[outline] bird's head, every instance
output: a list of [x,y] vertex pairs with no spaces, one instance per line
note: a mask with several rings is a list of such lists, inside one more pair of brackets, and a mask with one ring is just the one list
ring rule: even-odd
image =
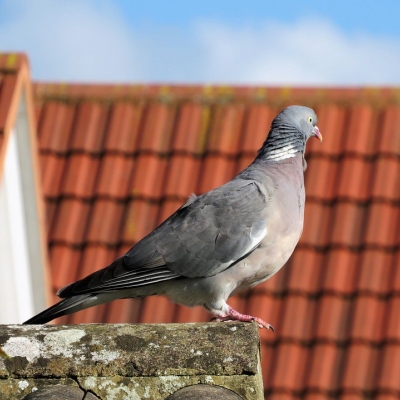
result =
[[316,114],[313,109],[303,106],[294,105],[286,108],[279,113],[272,123],[272,129],[275,127],[280,127],[289,126],[298,130],[303,134],[306,142],[311,136],[314,136],[322,142],[322,136],[317,126],[318,119]]
[[307,107],[294,105],[286,108],[280,112],[272,122],[270,131],[265,142],[259,151],[257,158],[263,160],[278,161],[293,157],[298,153],[304,154],[307,140],[313,135],[322,142],[322,136],[317,126],[317,117],[315,113],[312,109]]

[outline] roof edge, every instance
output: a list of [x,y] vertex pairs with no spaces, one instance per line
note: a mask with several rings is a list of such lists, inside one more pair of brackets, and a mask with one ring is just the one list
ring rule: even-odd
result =
[[27,55],[24,53],[0,53],[0,71],[5,72],[18,72],[21,68],[26,67],[29,69],[29,61]]
[[255,85],[251,86],[221,85],[189,85],[167,84],[85,84],[58,82],[34,82],[33,87],[36,96],[39,100],[52,99],[69,102],[85,100],[111,102],[116,100],[123,101],[139,101],[145,99],[152,99],[168,102],[188,100],[203,102],[219,100],[227,102],[232,101],[249,101],[260,103],[267,101],[270,105],[272,100],[278,106],[285,104],[289,101],[293,104],[297,102],[317,105],[334,102],[341,103],[373,103],[379,105],[400,104],[400,87],[378,86],[329,87],[275,86],[265,86]]

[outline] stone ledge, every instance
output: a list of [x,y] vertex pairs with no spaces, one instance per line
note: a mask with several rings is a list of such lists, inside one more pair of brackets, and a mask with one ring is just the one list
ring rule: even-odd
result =
[[256,324],[229,322],[225,323],[182,324],[110,324],[25,326],[21,325],[0,325],[0,399],[22,399],[36,389],[56,384],[77,386],[85,392],[92,393],[102,399],[146,399],[163,400],[181,388],[202,383],[226,387],[246,399],[263,399],[262,379],[260,369],[258,328]]

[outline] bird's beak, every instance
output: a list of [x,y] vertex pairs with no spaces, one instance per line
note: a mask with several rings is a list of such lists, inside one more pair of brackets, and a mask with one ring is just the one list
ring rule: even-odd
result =
[[320,140],[321,143],[323,139],[318,127],[316,126],[315,126],[312,131],[314,136]]

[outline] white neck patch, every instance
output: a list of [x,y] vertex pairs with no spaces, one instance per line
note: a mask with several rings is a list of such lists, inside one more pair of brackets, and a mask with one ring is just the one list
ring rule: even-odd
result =
[[299,151],[294,144],[290,144],[278,149],[269,151],[266,156],[266,159],[269,160],[278,161],[286,159],[295,157],[296,153]]

